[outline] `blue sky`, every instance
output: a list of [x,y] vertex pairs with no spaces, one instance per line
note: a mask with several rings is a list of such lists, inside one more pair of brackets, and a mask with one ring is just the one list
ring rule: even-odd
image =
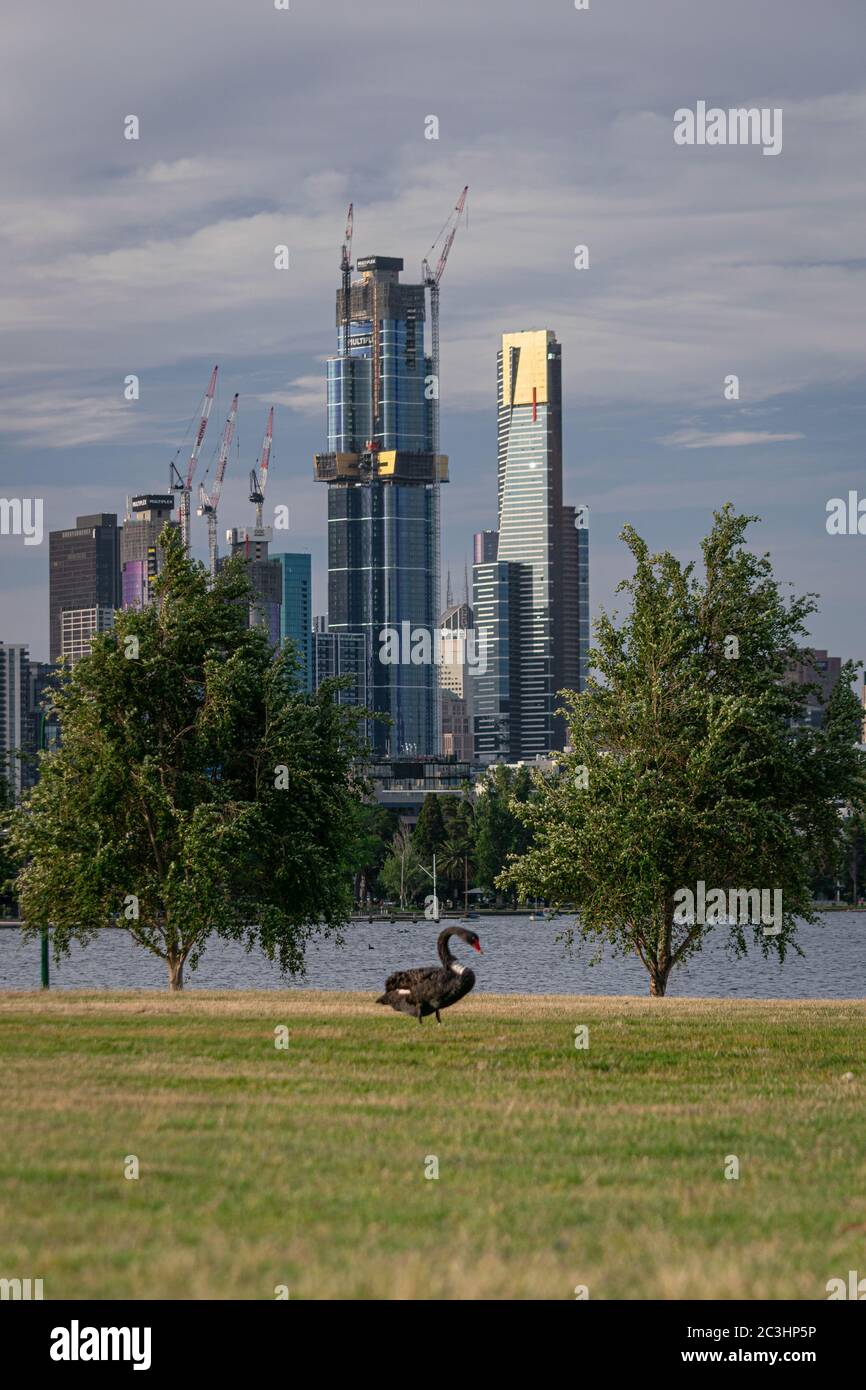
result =
[[[655,546],[693,557],[715,507],[727,500],[763,518],[753,542],[771,553],[780,578],[822,596],[812,640],[840,656],[865,656],[861,614],[866,537],[827,536],[826,500],[866,486],[863,459],[866,359],[863,157],[866,101],[862,62],[866,25],[862,0],[699,3],[695,0],[596,0],[582,13],[569,0],[369,3],[293,0],[287,13],[262,0],[85,1],[76,10],[11,3],[4,29],[7,69],[0,95],[6,134],[2,252],[8,290],[0,319],[0,496],[44,497],[46,540],[40,548],[0,536],[0,637],[47,656],[48,533],[83,512],[122,511],[127,494],[166,487],[169,466],[216,361],[221,386],[202,456],[210,460],[233,391],[241,392],[238,438],[221,506],[220,529],[252,520],[245,489],[271,401],[277,404],[269,504],[289,503],[293,523],[284,547],[313,552],[316,612],[326,610],[325,488],[312,480],[312,454],[324,444],[324,357],[334,350],[334,301],[346,204],[355,201],[355,254],[401,254],[412,279],[464,183],[470,183],[468,224],[459,231],[442,288],[442,447],[450,454],[452,481],[443,493],[444,562],[459,593],[473,531],[495,524],[495,353],[502,331],[550,326],[563,344],[566,500],[590,506],[592,607],[611,606],[627,560],[617,532],[629,521]],[[769,159],[756,147],[676,147],[675,109],[707,105],[783,108],[783,152]],[[123,378],[140,376],[141,401],[124,404]],[[273,247],[289,244],[291,270],[273,270]],[[740,401],[723,400],[724,377],[739,375]],[[573,269],[576,244],[590,246],[589,270]],[[126,115],[139,116],[140,140],[123,140]],[[439,140],[423,138],[427,115],[439,116]],[[194,519],[194,549],[204,557],[205,526]]]

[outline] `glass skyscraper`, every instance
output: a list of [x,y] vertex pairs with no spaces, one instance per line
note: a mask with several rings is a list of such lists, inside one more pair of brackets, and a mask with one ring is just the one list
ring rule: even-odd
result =
[[[432,363],[424,344],[425,286],[399,283],[402,258],[375,256],[358,260],[356,267],[362,278],[350,285],[348,305],[338,289],[336,317],[338,352],[327,365],[328,451],[315,456],[316,477],[328,484],[329,558],[329,632],[363,634],[368,657],[367,702],[370,709],[390,715],[390,726],[376,720],[370,728],[374,752],[383,756],[432,755],[439,752],[438,675],[432,661],[412,661],[414,641],[423,630],[431,643],[438,615],[438,566],[437,485],[447,480],[447,459],[433,453],[432,412]],[[397,634],[397,661],[392,634]]]
[[550,329],[504,334],[497,361],[498,430],[498,529],[476,536],[473,603],[477,635],[487,643],[487,670],[473,679],[476,757],[480,760],[530,760],[565,746],[565,722],[556,715],[561,689],[580,690],[585,682],[588,641],[588,532],[585,527],[585,510],[562,506],[562,428],[561,347]]
[[280,553],[270,558],[280,564],[282,580],[282,598],[280,612],[280,630],[281,642],[291,641],[299,664],[298,677],[302,689],[311,692],[314,687],[314,675],[312,653],[312,601],[311,556],[306,553]]

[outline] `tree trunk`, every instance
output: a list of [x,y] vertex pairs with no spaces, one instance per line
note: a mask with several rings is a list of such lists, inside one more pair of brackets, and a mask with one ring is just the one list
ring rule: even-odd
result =
[[170,951],[167,958],[169,986],[169,991],[173,993],[183,991],[183,978],[184,956]]
[[650,997],[663,997],[666,993],[666,988],[668,972],[659,970],[656,966],[650,969]]

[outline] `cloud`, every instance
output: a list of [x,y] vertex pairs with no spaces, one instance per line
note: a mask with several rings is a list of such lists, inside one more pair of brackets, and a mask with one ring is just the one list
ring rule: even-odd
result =
[[742,431],[706,432],[696,429],[683,429],[662,437],[659,442],[672,447],[689,449],[738,447],[771,443],[796,441],[804,438],[803,434],[794,432],[788,433],[774,433],[763,431]]

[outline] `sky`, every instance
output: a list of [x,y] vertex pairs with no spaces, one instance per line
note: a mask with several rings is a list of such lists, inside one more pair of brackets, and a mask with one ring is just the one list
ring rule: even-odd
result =
[[[271,402],[277,406],[267,508],[288,504],[292,524],[275,548],[313,553],[314,612],[327,611],[326,487],[312,479],[312,454],[326,447],[324,359],[335,350],[334,308],[346,207],[355,202],[354,255],[402,255],[411,281],[467,182],[469,216],[458,232],[442,284],[441,434],[452,480],[443,491],[443,566],[460,598],[474,531],[496,526],[496,350],[502,332],[550,327],[563,345],[565,501],[589,507],[591,609],[611,609],[630,562],[618,532],[630,522],[654,547],[695,559],[715,509],[727,501],[759,518],[750,535],[793,591],[820,594],[810,640],[842,658],[866,658],[861,611],[866,537],[827,534],[828,500],[865,494],[866,263],[864,189],[866,8],[860,0],[594,0],[582,11],[570,0],[366,0],[295,0],[279,11],[272,0],[82,0],[77,7],[8,0],[0,100],[4,132],[4,204],[0,241],[6,293],[0,306],[0,497],[44,498],[44,543],[0,534],[0,641],[28,643],[35,658],[48,657],[48,530],[71,526],[80,513],[123,512],[127,495],[166,489],[171,460],[189,455],[189,428],[215,362],[220,383],[197,478],[211,479],[221,426],[234,391],[240,392],[239,429],[220,508],[220,529],[253,522],[247,491]],[[772,157],[754,145],[676,145],[675,111],[708,107],[782,110],[782,150]],[[193,553],[206,557],[205,523],[193,517]],[[274,269],[274,246],[289,246],[289,270]],[[140,400],[124,401],[124,379],[139,377]],[[575,246],[588,246],[589,268],[575,269]],[[127,116],[138,117],[139,139],[123,138]],[[739,377],[739,400],[724,398],[728,376]],[[424,138],[435,115],[439,139]]]

